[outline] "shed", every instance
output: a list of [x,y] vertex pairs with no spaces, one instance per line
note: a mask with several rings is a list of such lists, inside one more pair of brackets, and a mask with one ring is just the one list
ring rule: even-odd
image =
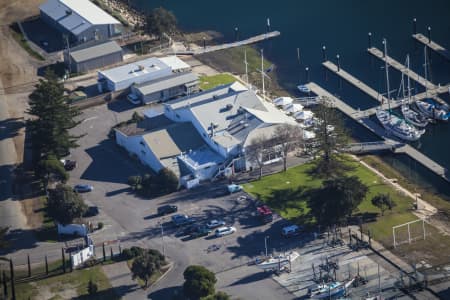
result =
[[40,13],[41,17],[44,21],[64,34],[68,34],[72,42],[76,43],[80,42],[84,42],[92,40],[105,40],[120,33],[119,28],[120,22],[104,11],[89,0],[49,0],[40,6]]
[[69,67],[71,72],[81,73],[96,69],[124,61],[123,60],[123,52],[121,47],[114,41],[93,41],[95,42],[86,43],[71,49],[64,52],[64,62]]
[[165,101],[181,96],[189,95],[198,91],[199,77],[191,72],[183,72],[160,78],[156,80],[138,85],[131,86],[131,91],[145,104],[152,102]]

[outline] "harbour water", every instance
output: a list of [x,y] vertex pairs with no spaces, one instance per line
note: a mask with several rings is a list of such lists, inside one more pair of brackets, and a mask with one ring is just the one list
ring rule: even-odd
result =
[[[142,10],[148,10],[155,7],[162,6],[174,12],[178,19],[180,27],[187,31],[215,30],[222,33],[226,42],[234,39],[236,26],[241,39],[266,31],[266,19],[270,18],[271,29],[280,31],[282,36],[256,46],[264,48],[264,52],[276,65],[277,76],[283,87],[294,92],[296,85],[306,80],[306,67],[308,67],[310,79],[320,84],[334,94],[338,95],[355,108],[365,109],[377,103],[360,91],[330,74],[326,78],[324,69],[321,65],[323,58],[322,46],[326,46],[326,57],[336,63],[338,53],[342,68],[377,90],[386,91],[382,62],[370,56],[366,50],[368,46],[368,32],[372,33],[372,46],[382,49],[381,38],[387,38],[389,55],[399,61],[404,62],[407,54],[411,54],[411,63],[412,69],[423,76],[423,47],[411,38],[413,31],[413,18],[417,18],[417,31],[427,35],[427,27],[431,26],[431,39],[450,50],[450,0],[437,0],[421,1],[417,0],[377,1],[342,0],[310,0],[294,1],[290,0],[270,1],[266,0],[254,1],[213,1],[199,0],[187,1],[165,0],[133,0],[132,5]],[[412,144],[425,154],[450,170],[450,124],[440,123],[426,128],[427,132],[418,143]],[[404,158],[393,159],[398,167],[406,173],[413,173],[417,170],[418,176],[410,175],[434,186],[441,192],[450,196],[450,185],[446,182],[428,175],[419,167],[411,168],[412,163]],[[435,84],[450,83],[450,62],[430,51],[431,66],[428,78]],[[398,89],[400,82],[400,73],[390,68],[391,87]],[[414,84],[415,91],[419,93],[425,90],[420,85]],[[440,96],[450,104],[450,94],[445,94]],[[300,62],[297,56],[297,48],[300,48]]]

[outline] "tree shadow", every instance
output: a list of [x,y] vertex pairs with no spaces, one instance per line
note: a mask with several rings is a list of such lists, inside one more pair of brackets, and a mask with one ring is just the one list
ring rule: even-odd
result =
[[345,176],[346,173],[351,172],[355,170],[354,161],[350,157],[343,155],[333,155],[333,157],[327,162],[322,156],[312,162],[311,167],[306,171],[307,175],[314,179],[327,179]]
[[271,277],[273,273],[269,272],[259,272],[257,273],[251,274],[236,281],[230,284],[229,286],[243,285],[254,282],[263,280]]
[[185,299],[183,296],[182,286],[172,286],[164,288],[153,291],[148,295],[148,299],[161,300],[166,299],[170,300],[170,299],[174,300],[178,300]]
[[95,295],[86,295],[78,296],[71,299],[77,300],[81,300],[108,299],[121,299],[127,295],[128,294],[141,288],[137,284],[135,285],[123,285],[116,287],[110,288],[96,292]]

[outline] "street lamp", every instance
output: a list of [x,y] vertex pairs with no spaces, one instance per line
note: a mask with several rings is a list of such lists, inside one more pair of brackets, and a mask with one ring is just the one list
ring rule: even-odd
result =
[[267,241],[267,240],[269,237],[270,236],[265,236],[264,240],[265,244],[265,255],[267,258],[268,254]]
[[165,257],[165,251],[164,236],[163,224],[161,220],[159,223],[161,232],[162,246],[162,252],[164,253],[162,253]]

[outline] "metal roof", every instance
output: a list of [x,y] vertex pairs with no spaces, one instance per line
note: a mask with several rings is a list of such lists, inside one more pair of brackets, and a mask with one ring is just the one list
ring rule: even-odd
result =
[[175,72],[187,69],[191,68],[190,67],[190,65],[186,63],[177,57],[178,56],[172,55],[174,56],[169,56],[160,58],[160,60],[172,68],[173,71]]
[[79,34],[91,27],[92,25],[113,24],[120,24],[120,22],[88,0],[49,0],[40,6],[40,10],[71,32],[75,35]]
[[150,73],[159,71],[163,69],[167,69],[170,70],[170,67],[161,61],[157,58],[152,57],[144,60],[139,61],[129,64],[110,69],[103,71],[99,71],[103,76],[114,82],[118,82],[123,81],[141,76]]
[[135,88],[143,95],[147,95],[164,90],[174,87],[197,81],[198,81],[198,76],[190,72],[185,72],[183,73],[178,73],[174,74],[164,77],[145,83],[136,86]]
[[177,156],[181,154],[181,152],[186,152],[197,149],[205,145],[203,140],[195,128],[189,121],[185,123],[176,123],[162,127],[146,134],[142,136],[147,145],[152,151],[157,158],[161,159]]
[[122,48],[114,41],[108,41],[104,42],[98,42],[93,44],[85,45],[83,44],[78,47],[71,49],[71,58],[78,63],[107,55],[119,52],[122,52]]

